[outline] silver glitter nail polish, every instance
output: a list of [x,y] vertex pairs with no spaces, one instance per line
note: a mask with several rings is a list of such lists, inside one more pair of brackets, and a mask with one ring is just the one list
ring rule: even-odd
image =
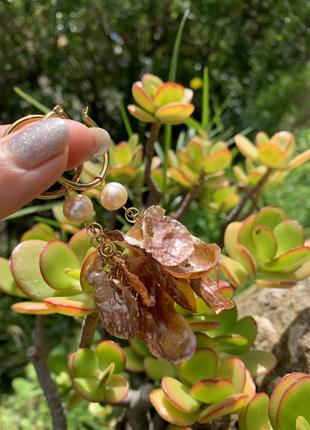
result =
[[18,166],[26,169],[33,168],[53,158],[63,151],[68,144],[69,129],[64,119],[56,118],[54,119],[43,120],[22,130],[8,141],[7,148],[15,163]]

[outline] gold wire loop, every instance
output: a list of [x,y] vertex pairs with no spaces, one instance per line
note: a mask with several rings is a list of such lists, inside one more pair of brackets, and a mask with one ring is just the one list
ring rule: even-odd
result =
[[[101,169],[98,175],[97,175],[88,183],[79,182],[83,169],[83,164],[75,168],[73,179],[68,179],[63,176],[57,180],[59,187],[55,190],[42,192],[37,198],[47,200],[64,196],[71,191],[81,191],[81,192],[89,190],[103,184],[105,176],[106,176],[109,164],[109,160],[108,153],[106,153],[102,156],[100,156],[101,162]],[[28,115],[19,119],[9,126],[3,135],[5,136],[19,129],[27,124],[51,118],[57,118],[70,119],[69,115],[64,110],[62,106],[56,105],[51,112],[45,115],[35,114],[37,115]],[[82,122],[88,127],[97,127],[97,125],[88,115],[88,108],[84,108],[82,115]]]
[[124,207],[123,209],[125,210],[125,219],[130,223],[135,223],[140,220],[143,215],[143,214],[138,208],[134,207],[130,207],[128,208]]

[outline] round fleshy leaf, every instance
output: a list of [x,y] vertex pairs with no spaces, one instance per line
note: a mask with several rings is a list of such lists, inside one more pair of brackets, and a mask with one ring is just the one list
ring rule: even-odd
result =
[[235,247],[238,242],[238,235],[240,230],[242,226],[242,222],[233,222],[229,224],[225,230],[224,239],[224,245],[227,252],[231,257],[234,257]]
[[165,376],[169,376],[173,377],[176,376],[176,369],[174,365],[170,363],[166,360],[161,358],[147,357],[144,360],[144,370],[148,377],[154,380],[159,380],[163,378]]
[[259,160],[265,165],[271,168],[281,168],[285,166],[287,159],[285,152],[280,148],[272,144],[265,144],[259,147]]
[[229,149],[228,148],[224,148],[220,150],[209,155],[206,160],[204,164],[204,171],[209,174],[209,173],[213,173],[224,169],[230,165],[232,159],[232,155]]
[[237,413],[240,409],[244,407],[248,400],[248,396],[245,394],[234,394],[225,399],[210,406],[209,406],[203,410],[198,418],[198,423],[205,424],[217,418],[233,413]]
[[91,402],[100,402],[104,400],[105,390],[105,385],[100,386],[96,377],[89,377],[85,378],[73,378],[73,385],[77,392],[85,399]]
[[180,426],[184,427],[192,424],[197,420],[198,412],[189,414],[180,411],[170,402],[168,398],[164,393],[162,389],[155,389],[150,393],[149,397],[151,402],[153,406],[157,412],[163,419],[169,423]]
[[244,285],[247,278],[247,273],[240,263],[233,259],[222,254],[221,253],[220,262],[220,268],[223,274],[232,285],[237,288],[241,288]]
[[255,246],[255,252],[256,256],[259,260],[263,262],[267,262],[273,259],[277,252],[277,244],[276,239],[271,229],[263,225],[259,225],[253,229],[253,239]]
[[240,229],[238,233],[238,242],[246,248],[250,253],[253,258],[255,257],[255,246],[252,235],[253,227],[253,220],[255,219],[255,215],[251,215],[244,220]]
[[40,301],[54,294],[55,290],[51,288],[44,280],[41,274],[39,264],[40,253],[47,243],[40,240],[28,240],[21,243],[16,247],[15,247],[11,256],[11,268],[13,276],[19,286],[31,299]]
[[218,377],[231,380],[233,385],[233,393],[242,393],[246,382],[246,369],[243,363],[239,358],[235,357],[231,357],[220,363],[218,371]]
[[51,240],[55,239],[55,233],[53,229],[48,225],[43,223],[40,223],[36,224],[29,230],[24,233],[21,238],[21,241],[37,239],[38,240],[42,240],[47,242]]
[[82,266],[80,272],[80,283],[82,290],[86,293],[92,293],[96,290],[93,286],[88,283],[87,278],[89,275],[89,271],[91,268],[93,264],[94,260],[97,256],[98,255],[96,250],[91,251],[90,249],[88,254],[85,258],[82,264]]
[[98,369],[98,359],[96,353],[92,349],[88,348],[80,348],[75,352],[74,352],[69,360],[72,371],[74,377],[79,377],[83,378],[85,377],[96,376]]
[[8,260],[4,258],[0,257],[0,291],[6,294],[22,298],[26,298],[27,297],[25,293],[18,287],[14,279],[10,268],[10,264]]
[[253,145],[251,141],[244,136],[240,134],[237,134],[234,139],[237,147],[244,157],[245,157],[251,160],[256,160],[258,157],[258,152],[257,148]]
[[41,273],[45,281],[54,289],[58,291],[71,292],[76,294],[81,291],[81,289],[79,281],[74,279],[66,273],[66,269],[80,269],[80,264],[78,258],[69,246],[63,242],[58,240],[54,240],[46,244],[42,250],[40,256],[40,267]]
[[139,82],[135,82],[132,86],[132,94],[134,99],[139,106],[146,111],[151,113],[154,112],[155,108],[151,98],[146,92],[143,87],[142,83],[138,81]]
[[276,423],[275,427],[279,430],[288,430],[293,429],[296,423],[296,419],[298,416],[302,416],[308,421],[310,421],[310,410],[309,406],[310,388],[310,375],[305,375],[296,381],[291,384],[284,392],[279,403],[276,419]]
[[286,219],[286,216],[283,210],[278,208],[268,207],[264,207],[255,215],[253,220],[252,229],[256,227],[261,225],[270,228],[272,231],[278,224]]
[[234,257],[242,266],[250,276],[254,276],[256,272],[256,267],[255,262],[252,257],[250,253],[246,247],[240,244],[236,244],[235,248]]
[[141,121],[146,122],[152,123],[156,121],[155,117],[144,110],[135,105],[128,105],[127,108],[131,115],[135,117],[137,119]]
[[291,272],[298,269],[304,264],[310,261],[310,246],[301,246],[290,250],[276,258],[272,261],[267,263],[263,266],[264,270],[275,272],[281,272],[286,273]]
[[256,338],[257,332],[257,325],[253,317],[249,316],[246,316],[237,321],[233,329],[233,333],[236,334],[244,336],[247,340],[247,344],[242,347],[240,345],[238,349],[238,354],[244,353],[248,351],[253,344]]
[[172,103],[158,109],[155,113],[156,118],[162,122],[168,124],[180,124],[193,113],[194,109],[194,105],[187,103]]
[[198,381],[204,379],[211,378],[215,376],[217,369],[218,360],[216,352],[214,350],[207,348],[197,350],[191,358],[181,363],[177,367],[177,372],[179,377],[183,380],[189,383],[193,384]]
[[105,385],[105,391],[104,398],[105,402],[112,404],[116,404],[121,402],[127,397],[129,389],[129,385],[127,380],[123,376],[119,374],[116,374],[111,376]]
[[195,336],[196,336],[197,344],[197,348],[200,349],[208,348],[214,350],[217,354],[218,352],[218,347],[216,341],[212,338],[207,335],[203,333],[196,333]]
[[296,430],[310,430],[310,423],[302,416],[298,416],[296,419]]
[[113,158],[113,162],[117,165],[121,165],[120,166],[129,164],[132,162],[133,152],[133,151],[127,142],[121,142],[113,147],[113,151],[110,150],[111,158]]
[[144,370],[143,359],[144,358],[139,355],[130,347],[125,347],[123,350],[125,354],[126,360],[126,370],[130,371],[131,372],[143,372]]
[[184,94],[185,90],[183,86],[177,83],[171,82],[166,82],[168,83],[163,83],[158,89],[155,95],[154,96],[153,100],[157,108],[160,107],[164,106],[168,104],[177,102],[181,102],[184,96]]
[[243,389],[243,393],[248,395],[250,400],[256,393],[256,386],[252,376],[251,375],[247,368],[245,370],[246,376],[246,380],[245,385]]
[[209,404],[217,402],[233,394],[233,384],[230,380],[226,379],[219,379],[207,379],[196,382],[190,389],[190,393],[194,398],[203,403]]
[[48,306],[56,312],[64,315],[71,316],[84,316],[92,313],[95,309],[93,298],[91,295],[82,294],[73,296],[65,297],[49,297],[43,300]]
[[55,313],[55,311],[51,309],[45,304],[41,302],[35,302],[23,301],[25,302],[16,303],[11,306],[11,309],[17,313],[35,315],[47,315]]
[[145,344],[141,339],[136,338],[132,340],[131,340],[130,344],[132,348],[136,353],[142,357],[150,357],[151,355],[151,354]]
[[293,159],[292,159],[288,165],[289,170],[290,169],[293,169],[298,167],[300,166],[310,159],[310,149],[309,149],[300,154]]
[[247,338],[241,335],[237,334],[226,334],[228,335],[219,336],[215,338],[216,343],[217,341],[218,347],[220,352],[224,352],[228,354],[238,354],[240,349],[241,350],[241,352],[243,347],[250,348],[249,343]]
[[125,355],[121,347],[115,342],[111,340],[107,340],[99,343],[96,348],[96,352],[100,369],[103,370],[109,365],[113,362],[115,365],[115,374],[123,371],[125,367]]
[[185,413],[190,413],[195,412],[199,409],[200,405],[198,401],[191,396],[189,387],[178,380],[168,376],[162,378],[161,387],[171,403],[179,410]]
[[237,309],[235,305],[234,307],[233,307],[229,309],[225,309],[218,314],[216,316],[214,313],[210,312],[209,313],[205,315],[206,320],[211,321],[215,321],[219,323],[219,328],[213,329],[214,330],[209,329],[207,334],[212,337],[217,336],[223,335],[227,333],[227,330],[229,330],[235,325],[237,317]]
[[279,405],[283,395],[287,389],[297,381],[305,376],[302,372],[294,372],[284,376],[276,385],[270,397],[269,410],[269,415],[270,421],[273,427],[276,427],[276,421]]
[[88,234],[87,235],[86,229],[82,229],[73,235],[68,243],[69,246],[75,254],[80,262],[81,263],[82,263],[88,251],[92,246],[91,239]]
[[267,394],[262,392],[256,394],[249,402],[245,407],[241,414],[240,413],[239,422],[240,430],[260,430],[263,428],[267,430],[272,430],[271,427],[268,415],[269,398]]
[[246,367],[254,377],[260,376],[264,375],[268,373],[275,367],[277,362],[275,356],[271,353],[266,351],[252,350],[240,355],[240,359],[242,360]]
[[274,230],[273,233],[278,245],[277,252],[278,256],[293,248],[301,246],[304,244],[304,234],[302,226],[296,221],[289,220],[285,220],[277,225]]
[[258,132],[256,135],[255,142],[257,147],[259,147],[264,144],[268,144],[269,143],[269,139],[268,135],[264,132]]
[[161,79],[155,75],[154,75],[150,73],[144,73],[141,79],[143,86],[144,89],[150,97],[154,96],[158,89],[162,84],[163,83]]

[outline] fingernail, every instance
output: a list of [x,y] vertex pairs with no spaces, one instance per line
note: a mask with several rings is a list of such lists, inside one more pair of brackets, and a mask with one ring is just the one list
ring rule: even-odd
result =
[[94,149],[93,151],[93,155],[96,156],[103,154],[107,152],[111,144],[111,139],[109,133],[105,130],[101,128],[93,127],[89,129],[90,132],[93,136],[95,143]]
[[53,158],[63,151],[68,144],[68,140],[69,130],[68,126],[64,120],[59,118],[55,118],[41,121],[24,129],[10,139],[7,144],[7,148],[18,166],[24,168],[34,168],[43,163]]

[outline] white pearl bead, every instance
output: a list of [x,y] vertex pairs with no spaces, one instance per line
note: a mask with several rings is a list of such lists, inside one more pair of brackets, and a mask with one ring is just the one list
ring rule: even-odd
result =
[[63,209],[64,216],[70,221],[78,223],[84,222],[88,220],[92,217],[93,213],[93,205],[91,199],[81,194],[78,194],[67,199],[64,204]]
[[126,204],[128,197],[127,189],[121,184],[117,182],[109,182],[104,188],[101,194],[100,199],[101,204],[105,209],[113,211],[118,210]]

